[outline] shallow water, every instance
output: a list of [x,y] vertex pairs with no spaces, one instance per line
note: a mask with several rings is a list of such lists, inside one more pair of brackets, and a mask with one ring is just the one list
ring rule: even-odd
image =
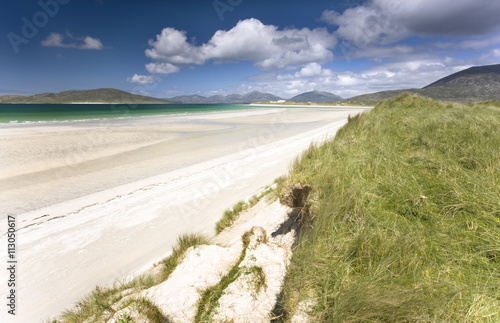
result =
[[218,105],[200,104],[196,105],[184,104],[0,104],[0,124],[25,123],[41,123],[57,121],[68,121],[97,119],[120,118],[161,115],[178,115],[198,113],[214,112],[249,109],[253,107],[242,105]]

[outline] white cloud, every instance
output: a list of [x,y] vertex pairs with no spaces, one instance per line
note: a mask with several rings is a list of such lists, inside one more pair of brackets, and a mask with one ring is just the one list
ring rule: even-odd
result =
[[333,75],[333,73],[331,70],[323,68],[320,64],[316,63],[309,63],[294,74],[294,78],[304,78],[325,77],[329,77]]
[[[52,47],[73,48],[78,49],[97,50],[101,50],[105,48],[102,43],[99,39],[88,36],[81,38],[75,37],[71,34],[68,31],[65,36],[61,34],[53,32],[49,34],[47,38],[41,42],[41,45],[45,47]],[[70,40],[69,42],[65,42],[65,38],[69,38]]]
[[398,26],[391,15],[378,7],[372,6],[359,6],[354,8],[350,8],[346,10],[341,14],[335,11],[327,10],[322,14],[322,19],[327,23],[338,26],[336,34],[340,38],[347,40],[355,44],[356,47],[366,47],[373,44],[388,44],[404,38],[407,34],[406,30],[402,26]]
[[156,62],[154,63],[149,63],[145,66],[147,71],[152,74],[167,74],[176,73],[180,70],[179,67],[169,63],[164,63]]
[[371,0],[367,4],[348,9],[341,13],[330,10],[323,12],[322,19],[327,23],[338,26],[336,35],[354,44],[358,47],[364,47],[375,44],[387,44],[392,43],[412,35],[432,35],[465,36],[479,35],[500,29],[500,2],[488,0],[442,0],[438,1],[432,0],[414,0],[410,1],[394,0]]
[[160,34],[156,36],[156,41],[152,40],[149,40],[149,45],[153,48],[146,49],[145,55],[155,60],[172,64],[204,64],[205,58],[201,50],[201,49],[188,43],[187,42],[186,32],[177,30],[173,28],[164,28]]
[[63,38],[64,38],[61,34],[57,33],[51,33],[46,39],[41,42],[42,46],[51,47],[64,47],[67,45],[62,44]]
[[153,76],[148,76],[135,74],[131,77],[128,77],[127,80],[128,82],[133,83],[138,85],[142,85],[151,84],[157,82],[157,79]]
[[77,48],[84,49],[88,49],[99,50],[103,49],[103,46],[100,40],[96,38],[93,38],[89,36],[86,36],[84,39],[84,43],[78,46],[77,44]]
[[[265,25],[257,19],[246,19],[238,22],[236,26],[227,31],[221,30],[217,31],[207,43],[197,46],[187,42],[186,32],[167,27],[153,40],[149,41],[150,48],[145,51],[145,55],[159,63],[164,63],[179,67],[190,64],[204,64],[211,60],[218,63],[236,61],[252,61],[256,67],[262,70],[272,70],[296,68],[313,62],[322,63],[334,59],[331,50],[336,46],[336,38],[324,28],[310,29],[306,28],[298,29],[288,29],[280,30],[274,25]],[[155,66],[147,65],[154,70]]]
[[500,35],[496,35],[496,36],[484,38],[483,39],[467,40],[463,41],[458,44],[459,47],[465,49],[479,49],[486,48],[500,44]]

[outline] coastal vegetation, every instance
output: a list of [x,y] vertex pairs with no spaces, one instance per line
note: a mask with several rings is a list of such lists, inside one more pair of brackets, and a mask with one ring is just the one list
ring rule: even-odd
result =
[[[117,283],[113,286],[109,287],[102,287],[98,286],[88,295],[76,304],[74,309],[65,311],[59,318],[49,321],[52,323],[106,322],[122,310],[131,308],[147,319],[147,322],[164,322],[164,316],[159,308],[148,300],[144,298],[134,298],[126,299],[126,296],[132,294],[137,291],[143,290],[159,284],[167,280],[170,275],[182,260],[186,251],[191,247],[206,244],[210,244],[210,240],[205,236],[198,234],[187,234],[179,237],[176,244],[173,248],[171,254],[156,265],[154,270],[138,277],[129,282]],[[120,315],[122,322],[127,322],[130,314],[126,312]]]
[[313,322],[499,322],[500,316],[500,183],[500,101],[464,104],[439,102],[412,94],[404,94],[396,98],[380,102],[372,111],[353,117],[334,139],[318,147],[311,147],[295,164],[284,186],[290,187],[296,183],[312,186],[309,202],[314,223],[303,230],[285,280],[284,297],[274,313],[289,320],[296,311],[306,311]]
[[217,222],[215,226],[215,231],[217,235],[224,230],[232,225],[238,218],[241,213],[249,208],[253,207],[255,205],[264,197],[276,191],[271,187],[266,187],[260,195],[255,195],[250,198],[248,202],[242,201],[237,202],[232,208],[225,210],[221,219]]

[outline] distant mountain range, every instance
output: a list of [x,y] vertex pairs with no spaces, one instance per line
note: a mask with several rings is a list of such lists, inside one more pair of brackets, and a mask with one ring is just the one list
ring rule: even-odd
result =
[[133,94],[120,90],[109,88],[102,88],[100,89],[78,91],[66,91],[58,93],[43,93],[30,96],[12,95],[0,96],[0,103],[84,103],[88,102],[95,103],[120,103],[153,104],[168,104],[173,102],[167,100]]
[[424,96],[443,101],[448,101],[471,102],[489,100],[500,100],[500,64],[494,65],[472,67],[445,77],[420,89],[409,89],[389,91],[385,91],[357,96],[344,101],[347,102],[378,102],[379,100],[392,98],[404,92],[416,93]]
[[[270,93],[263,93],[256,91],[244,95],[234,94],[224,96],[218,95],[207,97],[198,95],[176,96],[167,100],[185,104],[249,104],[254,102],[267,101],[275,101],[284,100],[284,99]],[[289,101],[298,102],[329,102],[342,100],[341,97],[328,92],[313,91],[311,92],[303,93],[287,100]]]
[[249,104],[258,101],[267,101],[280,100],[281,98],[272,94],[268,93],[263,93],[256,91],[243,95],[236,94],[226,95],[228,96],[217,95],[208,97],[197,95],[192,95],[178,96],[168,99],[168,100],[184,104]]
[[[163,99],[133,94],[120,90],[109,88],[78,91],[74,90],[57,93],[45,93],[28,96],[16,95],[8,95],[0,96],[0,103],[103,103],[120,103],[165,104],[173,103],[190,104],[248,104],[261,101],[278,101],[284,99],[270,93],[263,93],[256,91],[248,93],[244,95],[236,94],[226,95],[228,96],[217,95],[208,97],[197,95],[192,95],[178,96],[168,99]],[[298,95],[288,100],[290,101],[299,102],[328,102],[341,100],[343,98],[328,92],[313,91]]]

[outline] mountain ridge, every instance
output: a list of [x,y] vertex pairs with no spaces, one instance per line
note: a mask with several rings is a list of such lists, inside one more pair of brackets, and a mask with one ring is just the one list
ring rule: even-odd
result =
[[120,90],[111,88],[98,88],[100,89],[82,90],[72,90],[55,93],[42,93],[29,96],[15,95],[10,95],[0,96],[0,103],[38,103],[42,104],[79,103],[97,103],[142,104],[171,104],[172,102],[167,100],[134,94]]
[[[236,94],[232,94],[224,96],[218,95],[207,97],[199,95],[185,95],[168,98],[168,100],[185,104],[248,104],[256,102],[277,101],[285,99],[270,93],[263,93],[258,91],[254,91],[244,95]],[[330,102],[343,100],[341,97],[332,93],[323,91],[313,91],[302,93],[288,100],[288,101],[299,102]]]
[[208,97],[203,96],[195,94],[193,95],[185,95],[173,97],[168,99],[172,101],[184,104],[249,104],[258,101],[268,101],[279,100],[283,99],[279,97],[270,93],[265,93],[254,91],[244,95],[236,94],[232,94],[224,96],[220,95],[216,95]]

